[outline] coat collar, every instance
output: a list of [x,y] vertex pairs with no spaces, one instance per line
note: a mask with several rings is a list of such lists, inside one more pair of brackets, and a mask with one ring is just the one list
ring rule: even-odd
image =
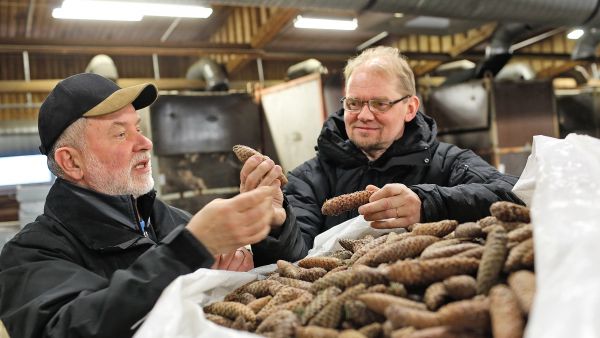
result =
[[[54,219],[72,232],[88,247],[95,250],[109,251],[125,249],[135,244],[147,243],[152,244],[151,240],[141,235],[138,229],[138,219],[135,208],[135,199],[130,195],[122,195],[114,196],[101,193],[78,186],[59,178],[57,178],[46,199],[44,213]],[[143,218],[147,221],[150,216],[156,194],[155,190],[137,199],[137,206]]]

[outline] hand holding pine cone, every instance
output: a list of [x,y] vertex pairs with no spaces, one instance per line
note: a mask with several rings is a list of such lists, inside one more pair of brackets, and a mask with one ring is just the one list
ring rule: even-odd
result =
[[[233,151],[239,160],[243,163],[244,163],[252,156],[257,154],[262,156],[263,160],[267,158],[259,152],[250,147],[243,145],[236,145],[233,147]],[[278,178],[281,182],[281,186],[283,186],[288,183],[288,181],[285,175],[281,174]]]

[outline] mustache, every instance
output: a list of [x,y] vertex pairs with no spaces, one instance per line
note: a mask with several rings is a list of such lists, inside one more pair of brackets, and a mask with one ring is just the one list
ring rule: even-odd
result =
[[136,154],[134,156],[131,161],[132,166],[134,166],[138,163],[140,162],[147,161],[149,164],[151,160],[151,153],[148,151],[144,151],[144,152]]

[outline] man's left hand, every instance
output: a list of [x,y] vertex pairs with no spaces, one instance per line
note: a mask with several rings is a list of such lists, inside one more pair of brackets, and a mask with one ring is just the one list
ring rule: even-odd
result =
[[374,228],[386,229],[384,228],[405,228],[415,223],[420,222],[421,212],[421,201],[417,194],[403,184],[398,183],[387,184],[380,189],[372,185],[367,186],[366,189],[371,191],[376,190],[370,197],[370,202],[361,206],[358,210],[364,217],[368,221],[372,221],[371,226]]
[[230,253],[218,255],[215,256],[215,263],[211,267],[211,269],[243,272],[248,271],[254,268],[253,259],[253,254],[244,247],[240,247],[235,251]]

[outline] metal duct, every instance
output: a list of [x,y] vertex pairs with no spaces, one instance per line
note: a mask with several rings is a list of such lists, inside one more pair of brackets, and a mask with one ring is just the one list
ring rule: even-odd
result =
[[293,65],[288,68],[287,72],[287,76],[290,80],[298,78],[312,73],[327,74],[328,72],[327,67],[323,66],[321,62],[313,58],[301,62]]
[[116,82],[118,78],[118,73],[117,68],[113,60],[108,55],[100,54],[93,57],[88,65],[85,70],[86,73],[92,73],[97,74]]
[[495,80],[501,81],[505,80],[512,81],[520,81],[533,80],[535,77],[535,73],[532,68],[528,64],[524,63],[511,63],[502,68],[502,70],[495,76]]
[[229,85],[227,77],[222,67],[213,60],[208,58],[201,58],[188,69],[186,76],[186,78],[195,80],[197,79],[204,80],[206,84],[206,91],[226,91],[229,89]]
[[462,72],[453,74],[447,77],[443,85],[449,85],[463,82],[477,78],[481,78],[487,73],[495,75],[505,66],[512,56],[512,52],[510,48],[515,39],[531,29],[529,25],[521,23],[503,23],[497,27],[486,50],[485,58],[478,62],[475,68],[466,70]]
[[532,28],[530,25],[522,23],[503,23],[498,27],[494,33],[492,38],[489,44],[486,48],[486,57],[491,57],[495,55],[508,54],[512,54],[512,51],[510,51],[510,47],[517,38],[522,35],[526,32],[531,30]]
[[595,57],[596,47],[600,41],[600,29],[592,28],[584,28],[584,34],[577,42],[572,52],[571,58],[574,60],[593,60]]
[[405,14],[435,16],[462,19],[516,22],[524,22],[552,26],[573,25],[586,25],[590,27],[600,27],[600,16],[598,12],[600,0],[506,0],[502,1],[494,0],[386,0],[289,0],[215,0],[210,3],[216,4],[246,6],[269,6],[304,9],[318,9],[356,11],[368,10],[376,12],[393,13],[400,12]]

